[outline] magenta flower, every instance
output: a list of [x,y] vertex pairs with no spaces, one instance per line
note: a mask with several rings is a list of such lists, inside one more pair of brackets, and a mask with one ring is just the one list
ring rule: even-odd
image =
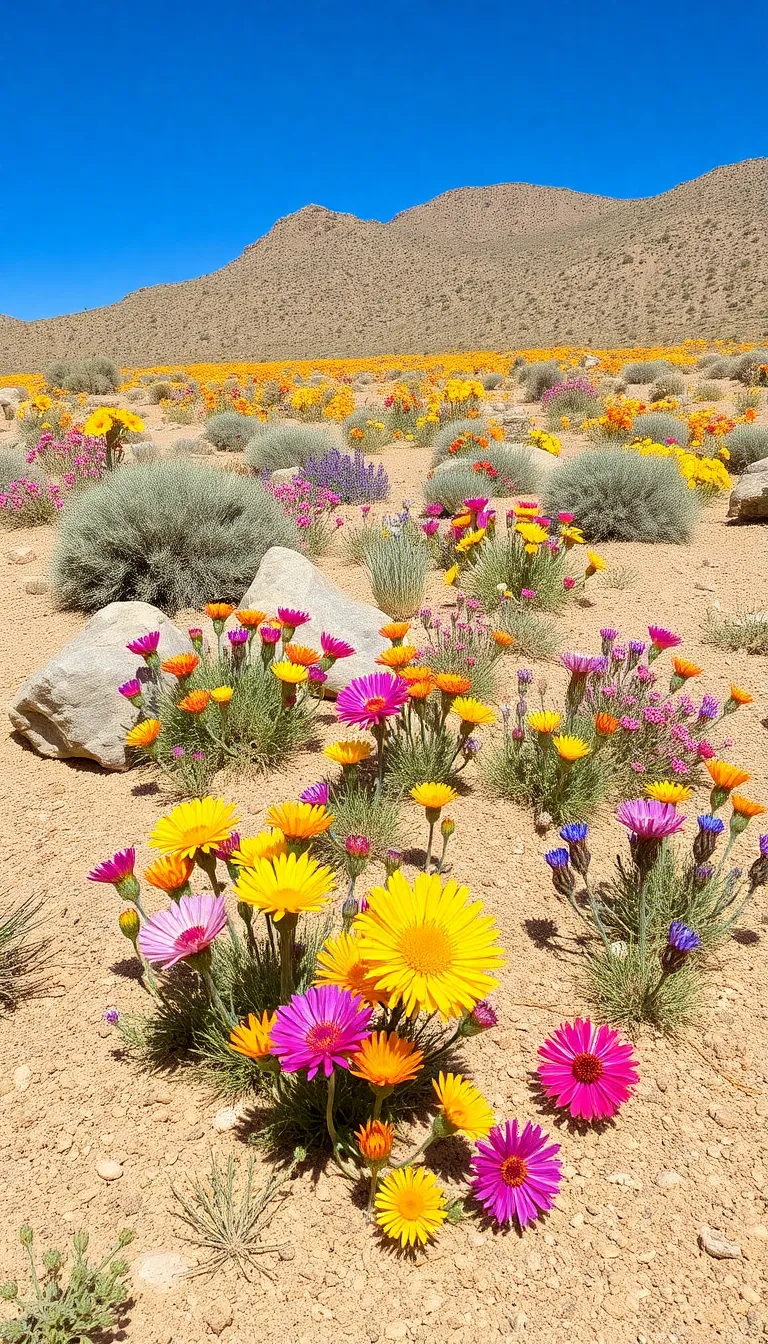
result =
[[386,718],[398,714],[408,699],[407,682],[388,673],[376,673],[353,679],[337,696],[336,709],[338,718],[347,725],[368,728],[378,727]]
[[560,1107],[567,1108],[573,1117],[587,1120],[604,1119],[615,1115],[621,1105],[628,1100],[638,1079],[638,1067],[631,1044],[623,1040],[619,1032],[607,1025],[595,1026],[589,1021],[578,1018],[574,1023],[563,1023],[539,1049],[539,1077],[546,1095]]
[[464,508],[471,513],[476,513],[485,509],[489,502],[488,497],[473,497],[463,501]]
[[682,642],[682,637],[663,627],[652,625],[648,627],[651,643],[648,656],[650,661],[664,651],[679,646]]
[[595,671],[601,670],[603,666],[602,656],[572,651],[560,655],[560,662],[573,676],[584,677]]
[[302,791],[299,796],[300,801],[314,805],[321,806],[327,805],[329,801],[330,791],[328,782],[323,780],[309,786]]
[[334,661],[354,655],[355,650],[349,643],[326,632],[322,632],[320,638],[321,647],[324,655],[328,658]]
[[308,668],[308,680],[319,685],[327,681],[327,673],[321,667],[314,665]]
[[281,606],[278,606],[278,615],[284,626],[289,627],[293,630],[310,621],[311,618],[309,613],[302,611]]
[[372,1008],[362,1002],[361,998],[335,985],[311,987],[302,995],[294,994],[289,1003],[278,1008],[271,1036],[273,1053],[280,1061],[284,1072],[295,1072],[306,1067],[308,1080],[312,1080],[322,1067],[326,1077],[330,1077],[335,1067],[348,1068],[349,1058],[371,1034],[370,1023]]
[[262,642],[268,644],[276,644],[280,641],[282,633],[280,629],[274,626],[266,625],[261,625],[259,632]]
[[118,687],[119,693],[130,701],[136,701],[142,697],[142,688],[141,684],[137,678],[132,678]]
[[249,631],[245,628],[239,627],[227,632],[227,638],[231,645],[234,646],[245,644],[250,638]]
[[129,651],[147,660],[152,655],[157,653],[160,637],[160,631],[153,631],[130,642],[126,646]]
[[423,516],[433,518],[440,518],[444,512],[442,504],[436,502],[436,503],[427,504],[423,511]]
[[90,881],[112,884],[116,886],[134,874],[135,862],[135,847],[130,847],[117,852],[109,859],[98,864],[88,875]]
[[517,1222],[521,1229],[537,1220],[539,1215],[552,1209],[561,1181],[561,1164],[555,1155],[560,1151],[560,1144],[549,1143],[549,1136],[538,1126],[528,1122],[520,1133],[517,1120],[493,1127],[486,1141],[478,1141],[471,1169],[473,1178],[470,1183],[473,1193],[489,1215],[499,1223]]
[[680,831],[684,824],[686,818],[678,812],[673,804],[660,802],[654,799],[642,798],[623,802],[619,807],[616,814],[618,821],[641,840],[661,840]]
[[567,576],[563,578],[563,588],[567,591],[571,591],[575,586],[576,579],[572,577]]
[[225,897],[201,894],[182,897],[168,908],[146,918],[142,924],[138,937],[138,947],[141,954],[147,961],[159,963],[164,970],[187,958],[198,955],[208,948],[226,924]]
[[438,519],[431,518],[421,524],[422,530],[427,537],[432,537],[438,532],[440,524]]

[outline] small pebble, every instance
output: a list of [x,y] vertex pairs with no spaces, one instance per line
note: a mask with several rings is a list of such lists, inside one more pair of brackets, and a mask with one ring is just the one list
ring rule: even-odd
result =
[[673,1170],[667,1170],[659,1173],[656,1179],[656,1185],[663,1189],[670,1189],[681,1183],[683,1179],[681,1175]]
[[35,576],[26,578],[23,583],[23,589],[26,594],[31,595],[41,595],[46,594],[49,590],[49,585],[47,581],[39,576]]
[[32,1075],[31,1069],[28,1065],[24,1064],[17,1067],[13,1074],[13,1082],[14,1086],[17,1091],[23,1091],[27,1090],[30,1084]]
[[11,563],[20,565],[29,563],[37,558],[36,553],[32,547],[28,546],[19,546],[5,552],[6,557]]
[[698,1231],[698,1238],[699,1244],[704,1251],[713,1258],[720,1259],[737,1259],[742,1257],[741,1246],[724,1238],[722,1234],[707,1225],[702,1225]]
[[119,1163],[111,1159],[100,1159],[96,1165],[96,1173],[105,1181],[110,1182],[118,1180],[123,1176],[123,1168]]
[[624,1172],[615,1172],[606,1176],[606,1181],[615,1184],[636,1190],[641,1190],[642,1184],[629,1174]]

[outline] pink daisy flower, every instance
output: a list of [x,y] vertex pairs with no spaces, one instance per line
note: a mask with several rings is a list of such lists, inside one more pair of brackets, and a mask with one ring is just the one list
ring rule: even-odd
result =
[[336,703],[337,716],[344,724],[366,728],[377,727],[387,718],[398,713],[409,698],[407,682],[388,673],[375,673],[354,679],[339,693]]
[[90,881],[119,885],[125,878],[133,876],[135,865],[135,848],[131,847],[117,852],[110,858],[98,864],[88,875]]
[[686,818],[676,810],[674,804],[660,802],[654,799],[644,798],[624,801],[617,810],[616,816],[618,821],[641,840],[650,840],[659,841],[680,831],[684,824]]
[[326,632],[322,632],[320,638],[321,647],[325,656],[330,659],[335,660],[353,656],[355,652],[354,648],[347,642],[332,635]]
[[153,631],[130,642],[126,646],[129,651],[145,659],[149,656],[156,653],[158,648],[160,637],[160,631]]
[[373,1008],[364,1004],[360,997],[335,985],[311,986],[304,995],[294,994],[289,1003],[278,1008],[274,1027],[271,1032],[272,1053],[279,1059],[284,1072],[295,1072],[306,1067],[308,1080],[312,1080],[322,1067],[326,1077],[330,1077],[335,1067],[348,1068],[349,1058],[371,1034],[370,1023]]
[[486,497],[474,497],[463,500],[464,509],[471,513],[477,513],[485,509],[490,500]]
[[279,606],[278,609],[278,616],[285,627],[289,627],[292,631],[311,620],[310,613],[295,609]]
[[486,1141],[478,1141],[471,1168],[472,1174],[471,1186],[473,1193],[489,1215],[499,1223],[511,1223],[514,1219],[522,1229],[552,1208],[561,1182],[561,1164],[555,1155],[560,1151],[560,1145],[551,1143],[547,1134],[538,1126],[528,1122],[520,1133],[518,1123],[515,1119],[493,1127]]
[[546,1094],[557,1106],[567,1108],[573,1117],[587,1120],[602,1119],[615,1115],[621,1105],[629,1099],[638,1080],[638,1067],[631,1044],[623,1040],[619,1032],[607,1025],[598,1026],[579,1018],[573,1023],[563,1023],[539,1049],[539,1078]]
[[201,894],[182,897],[168,908],[146,918],[142,924],[138,937],[139,952],[147,961],[159,963],[164,970],[185,959],[205,951],[226,925],[225,897]]

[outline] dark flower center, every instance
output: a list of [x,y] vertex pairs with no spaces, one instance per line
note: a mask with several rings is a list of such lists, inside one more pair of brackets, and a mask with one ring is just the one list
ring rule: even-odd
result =
[[509,1187],[516,1188],[521,1186],[527,1178],[528,1174],[527,1165],[523,1158],[517,1155],[510,1155],[501,1162],[500,1173],[502,1181]]
[[600,1059],[595,1055],[589,1052],[583,1052],[575,1056],[572,1063],[572,1073],[578,1082],[584,1084],[593,1084],[598,1081],[604,1072],[604,1067]]

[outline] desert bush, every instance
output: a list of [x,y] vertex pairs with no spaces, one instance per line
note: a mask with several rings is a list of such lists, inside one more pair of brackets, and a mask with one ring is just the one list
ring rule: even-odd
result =
[[716,355],[711,357],[709,363],[705,366],[705,371],[708,378],[716,380],[724,380],[733,377],[734,361],[733,357],[721,356]]
[[725,390],[716,382],[705,382],[694,386],[692,393],[693,401],[710,402],[721,400],[725,397]]
[[62,358],[54,361],[46,371],[46,379],[49,387],[59,387],[68,392],[76,393],[103,394],[116,390],[121,382],[120,372],[117,366],[111,359],[101,356],[96,356],[77,361]]
[[544,392],[541,398],[542,404],[547,413],[548,424],[551,429],[559,429],[561,416],[574,416],[580,419],[599,415],[602,409],[601,400],[594,385],[588,378],[582,376],[576,378],[572,377],[557,383]]
[[134,1234],[129,1228],[119,1231],[114,1249],[92,1266],[85,1257],[89,1242],[88,1233],[80,1230],[73,1237],[73,1256],[68,1278],[64,1283],[65,1256],[60,1250],[49,1250],[43,1255],[41,1267],[36,1267],[33,1252],[33,1229],[26,1225],[19,1228],[19,1239],[26,1252],[34,1296],[25,1300],[19,1297],[17,1284],[13,1282],[2,1285],[3,1299],[14,1304],[20,1315],[0,1325],[0,1337],[10,1344],[81,1344],[110,1337],[124,1322],[125,1311],[131,1299],[128,1262],[117,1254],[133,1240]]
[[562,370],[556,360],[548,361],[535,361],[520,367],[520,375],[525,391],[525,400],[530,402],[539,400],[548,389],[554,386],[562,380]]
[[162,456],[162,451],[160,446],[150,440],[142,440],[133,444],[132,449],[132,455],[135,462],[140,463],[156,462],[160,460]]
[[49,982],[43,972],[48,963],[52,940],[36,936],[44,920],[44,901],[32,896],[8,912],[0,915],[0,1008],[13,1009],[21,1001],[45,990]]
[[743,416],[749,410],[757,410],[760,404],[761,398],[761,393],[759,387],[744,387],[737,389],[734,398],[734,407],[737,415]]
[[170,399],[173,393],[173,388],[171,382],[167,380],[159,380],[150,384],[147,393],[149,402],[156,405],[165,400]]
[[369,372],[363,371],[355,375],[355,383],[361,386],[370,385],[373,381],[373,375]]
[[207,420],[204,430],[205,437],[220,451],[233,452],[243,451],[252,436],[254,423],[253,419],[235,410],[217,412]]
[[203,455],[210,455],[216,451],[212,443],[204,437],[196,438],[180,438],[170,445],[170,450],[173,454],[184,457]]
[[264,1240],[263,1233],[271,1220],[274,1209],[267,1213],[268,1207],[293,1175],[298,1161],[305,1156],[304,1149],[297,1148],[291,1161],[269,1176],[261,1190],[255,1187],[255,1159],[252,1155],[246,1163],[244,1176],[238,1181],[236,1159],[230,1154],[221,1167],[215,1155],[211,1157],[209,1169],[204,1178],[196,1177],[188,1192],[171,1186],[176,1203],[175,1212],[188,1228],[185,1238],[203,1257],[193,1271],[199,1274],[213,1274],[231,1263],[248,1281],[252,1279],[254,1271],[260,1268],[260,1256],[275,1252],[276,1247]]
[[709,611],[706,616],[703,632],[705,641],[717,647],[757,655],[768,655],[768,612],[756,610],[737,612],[733,615],[722,615],[715,611]]
[[459,460],[449,466],[434,473],[423,482],[423,496],[426,503],[431,504],[440,503],[447,512],[452,513],[457,511],[465,499],[470,497],[477,492],[481,485],[471,463]]
[[339,444],[334,433],[328,427],[284,423],[266,426],[248,441],[245,457],[247,465],[259,472],[269,474],[276,470],[289,468],[302,469],[310,457],[320,459]]
[[[450,458],[471,458],[475,453],[486,452],[476,440],[487,437],[487,423],[480,419],[463,418],[450,421],[437,430],[434,436],[432,466]],[[455,453],[451,453],[451,445],[468,435],[465,445]]]
[[422,605],[431,557],[429,546],[420,529],[409,523],[399,529],[388,527],[376,531],[371,543],[367,548],[363,560],[377,605],[393,620],[410,619]]
[[483,375],[480,380],[483,386],[486,391],[491,391],[497,388],[503,383],[504,379],[502,374],[497,372],[490,372]]
[[[472,466],[475,477],[475,494],[487,492],[497,498],[536,491],[542,476],[536,452],[523,444],[503,444],[491,442],[488,448],[477,454]],[[477,470],[480,464],[491,468],[491,472],[485,469]]]
[[133,404],[143,404],[147,401],[145,389],[141,387],[134,387],[124,391],[125,400]]
[[516,640],[512,650],[516,656],[530,660],[543,661],[553,658],[558,649],[559,643],[556,623],[551,617],[528,606],[520,606],[510,602],[504,602],[498,621],[498,628],[511,635]]
[[563,551],[556,555],[542,545],[533,556],[526,553],[519,537],[513,532],[488,538],[480,549],[475,563],[467,569],[463,584],[467,592],[478,598],[487,612],[493,612],[506,603],[500,594],[506,591],[518,599],[524,587],[536,593],[536,605],[540,610],[557,611],[570,597],[563,585],[563,579],[566,574],[566,557]]
[[59,541],[52,562],[52,588],[62,608],[93,612],[113,601],[142,600],[172,612],[184,607],[199,608],[213,597],[238,602],[253,578],[266,551],[273,545],[291,546],[293,532],[279,506],[256,481],[240,475],[167,460],[115,472],[67,505],[62,521]]
[[668,361],[661,359],[657,360],[633,361],[622,367],[622,378],[629,384],[651,383],[669,371],[673,368]]
[[634,438],[643,439],[649,439],[654,442],[663,444],[669,439],[674,439],[683,447],[687,446],[690,435],[687,424],[672,413],[661,411],[654,411],[636,416],[632,428],[632,434]]
[[10,484],[23,478],[36,481],[41,484],[46,480],[45,475],[38,466],[33,463],[27,463],[25,451],[20,447],[13,447],[0,451],[0,492],[5,492]]
[[734,378],[748,386],[757,381],[756,372],[758,366],[768,365],[768,350],[752,350],[738,356],[734,359],[730,376]]
[[481,771],[493,795],[510,799],[521,806],[533,806],[536,814],[547,812],[557,823],[583,819],[593,812],[606,793],[607,772],[597,753],[587,756],[564,774],[560,768],[558,754],[553,750],[543,750],[531,732],[522,743],[513,739],[506,722],[504,734],[481,759]]
[[730,455],[727,465],[730,470],[738,474],[744,471],[751,463],[768,457],[768,426],[753,424],[736,425],[722,440]]
[[369,407],[360,407],[353,411],[342,423],[342,429],[346,440],[354,447],[358,447],[368,452],[375,451],[383,447],[387,439],[386,416],[384,412],[379,413]]
[[690,540],[698,515],[696,497],[681,476],[675,463],[667,458],[643,456],[628,450],[586,450],[577,459],[559,464],[544,488],[543,507],[546,514],[556,516],[559,511],[571,511],[588,541],[610,540],[681,543]]
[[653,402],[669,397],[677,397],[685,393],[686,387],[685,381],[678,372],[669,372],[656,379],[649,390],[649,400]]
[[302,469],[302,476],[319,490],[330,491],[346,504],[387,500],[389,494],[389,479],[382,465],[375,467],[373,463],[367,463],[362,453],[356,450],[353,456],[341,453],[334,447],[320,459],[310,457]]

